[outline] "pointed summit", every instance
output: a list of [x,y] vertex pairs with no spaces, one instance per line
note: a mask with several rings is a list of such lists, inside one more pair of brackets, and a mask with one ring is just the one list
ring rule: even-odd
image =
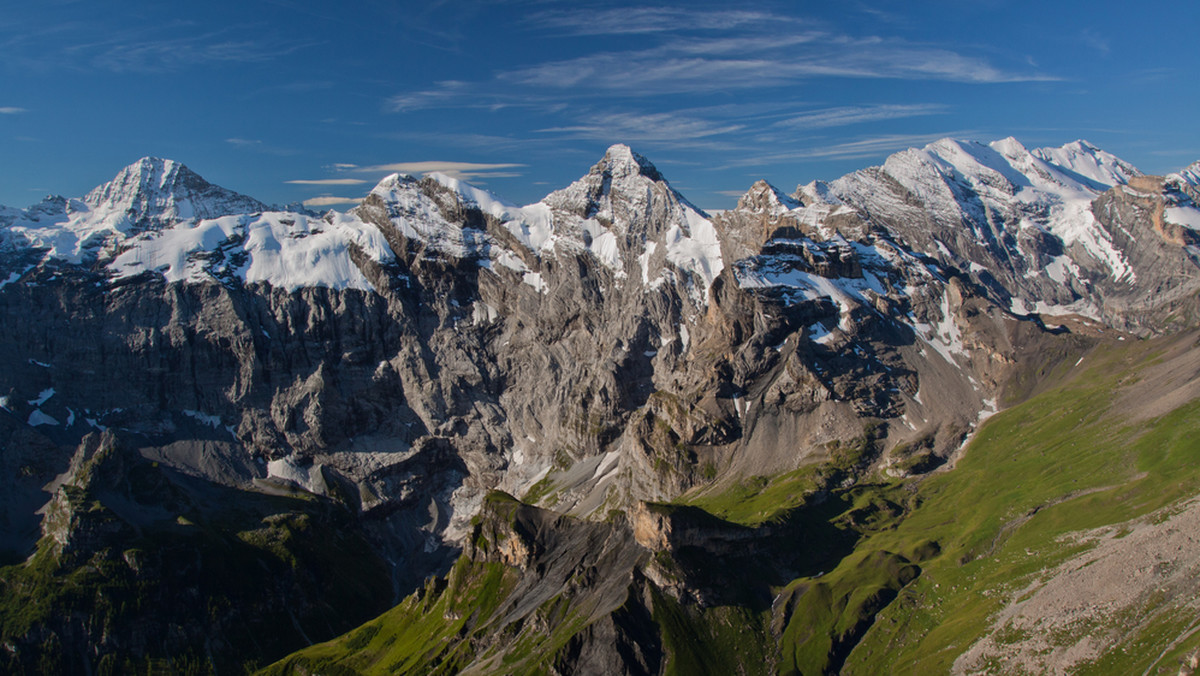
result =
[[989,147],[1010,159],[1021,158],[1030,154],[1027,148],[1018,140],[1014,136],[1010,136],[1003,139],[989,143]]
[[665,181],[664,177],[650,161],[643,156],[635,152],[628,146],[624,144],[617,144],[609,147],[600,162],[593,166],[590,173],[608,173],[615,177],[623,177],[641,175],[653,181]]
[[738,200],[737,209],[775,214],[804,206],[801,202],[794,198],[788,196],[767,181],[760,179],[752,185],[750,189]]
[[405,190],[419,182],[417,178],[405,173],[393,173],[383,177],[368,194],[371,195],[378,195],[386,200],[386,196],[398,190]]
[[651,221],[650,212],[656,209],[671,209],[682,205],[705,217],[702,211],[688,203],[686,199],[671,188],[665,178],[650,161],[623,143],[608,148],[602,159],[590,168],[589,172],[569,186],[548,195],[543,202],[553,208],[573,213],[582,218],[598,217],[610,221],[623,221],[635,225],[635,231],[640,232]]
[[210,183],[180,163],[170,160],[151,157],[145,157],[121,170],[111,181],[92,190],[83,200],[91,209],[106,220],[126,217],[135,230],[156,229],[181,220],[198,220],[234,214],[263,212],[269,208],[257,200]]

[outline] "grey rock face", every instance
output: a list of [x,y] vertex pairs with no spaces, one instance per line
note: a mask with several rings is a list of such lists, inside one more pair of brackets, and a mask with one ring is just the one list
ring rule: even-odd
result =
[[[118,277],[100,261],[72,260],[9,243],[0,266],[16,275],[0,287],[0,464],[21,476],[0,494],[6,543],[21,557],[32,548],[45,485],[66,472],[85,434],[104,431],[143,458],[198,481],[250,493],[310,492],[348,508],[392,566],[395,592],[407,592],[465,542],[487,492],[499,488],[547,508],[592,520],[708,484],[786,472],[827,457],[833,447],[869,436],[872,450],[862,466],[895,473],[928,470],[949,458],[1005,391],[1023,356],[1053,343],[1057,360],[1069,352],[1029,311],[1068,307],[1122,328],[1158,332],[1167,316],[1194,317],[1197,280],[1194,232],[1166,216],[1194,206],[1184,178],[1156,182],[1088,145],[1030,153],[1013,141],[981,147],[944,142],[788,197],[766,182],[756,183],[733,210],[710,218],[687,202],[645,158],[616,145],[581,179],[532,206],[518,207],[446,177],[388,177],[349,215],[328,214],[319,227],[363,237],[341,241],[329,269],[362,275],[365,289],[328,282],[291,290],[227,272],[167,283],[157,270]],[[116,213],[167,241],[178,224],[261,208],[261,204],[206,183],[174,162],[142,161],[84,199],[81,208]],[[58,506],[49,532],[64,551],[102,547],[104,534]],[[20,217],[58,223],[77,201],[55,200]],[[178,253],[190,261],[213,253],[198,247]],[[294,240],[322,235],[311,228],[285,234]]]
[[797,194],[851,207],[872,227],[884,229],[912,249],[960,271],[981,287],[994,302],[1017,313],[1082,314],[1121,328],[1146,333],[1158,332],[1162,318],[1177,311],[1181,298],[1194,295],[1200,258],[1191,228],[1162,225],[1163,206],[1195,204],[1182,187],[1188,185],[1182,176],[1166,184],[1082,141],[1057,148],[1028,151],[1012,138],[986,145],[945,139],[920,150],[913,149],[891,156],[883,166],[852,173],[826,186],[803,186]]
[[[900,440],[943,428],[967,429],[1002,380],[1015,319],[978,297],[993,295],[985,277],[961,277],[948,265],[981,253],[965,242],[953,259],[937,264],[898,238],[917,231],[902,216],[837,201],[825,190],[794,201],[764,182],[755,185],[736,209],[710,221],[675,192],[647,159],[617,145],[580,180],[531,207],[514,208],[448,178],[389,177],[353,213],[383,234],[395,260],[380,261],[349,245],[347,252],[375,292],[313,288],[291,292],[223,277],[207,284],[163,284],[150,274],[114,286],[98,275],[45,261],[0,296],[8,321],[0,335],[14,359],[0,365],[12,402],[30,401],[49,387],[56,395],[44,404],[9,406],[16,420],[45,415],[60,424],[33,428],[68,445],[87,429],[112,428],[137,437],[145,454],[234,487],[279,481],[346,498],[365,514],[386,514],[426,533],[429,545],[461,535],[483,492],[498,487],[523,494],[538,480],[558,507],[586,514],[647,499],[668,499],[717,471],[765,473],[793,469],[829,441],[856,436],[865,422],[888,421],[888,438]],[[176,163],[146,160],[85,198],[92,209],[149,193],[172,196],[170,213],[152,199],[131,210],[168,221],[185,217],[180,203],[259,207],[206,183]]]

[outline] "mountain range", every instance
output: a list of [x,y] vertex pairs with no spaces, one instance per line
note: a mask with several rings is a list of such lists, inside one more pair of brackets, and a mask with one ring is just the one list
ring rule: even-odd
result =
[[81,198],[49,197],[28,209],[0,208],[0,466],[10,479],[0,491],[0,625],[9,672],[114,673],[151,667],[202,673],[262,667],[273,673],[863,673],[934,668],[960,672],[1149,669],[1195,655],[1193,573],[1200,570],[1200,547],[1171,539],[1200,526],[1192,504],[1200,389],[1200,162],[1169,176],[1151,176],[1085,141],[1031,151],[1011,137],[988,144],[945,139],[832,181],[804,184],[789,194],[761,180],[731,210],[709,214],[689,203],[646,158],[619,144],[573,183],[523,207],[446,175],[387,176],[347,213],[274,207],[209,183],[176,161],[145,157]]

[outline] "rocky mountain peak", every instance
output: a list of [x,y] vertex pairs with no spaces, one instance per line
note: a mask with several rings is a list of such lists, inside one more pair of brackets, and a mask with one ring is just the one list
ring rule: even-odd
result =
[[112,180],[93,189],[84,199],[92,207],[116,206],[158,193],[171,193],[177,184],[190,185],[208,185],[205,181],[185,166],[175,161],[153,157],[144,157],[121,169]]
[[[485,655],[488,665],[409,663],[413,672],[484,669],[514,654],[545,655],[562,671],[656,674],[672,650],[656,618],[674,616],[705,632],[700,612],[772,608],[746,636],[766,646],[747,673],[786,651],[773,643],[824,610],[836,585],[861,589],[862,570],[907,571],[888,590],[901,590],[925,561],[978,565],[989,557],[945,531],[945,557],[933,538],[895,555],[874,551],[819,581],[811,575],[840,567],[848,544],[921,508],[896,481],[953,461],[984,418],[1009,403],[1079,369],[1104,369],[1129,354],[1092,351],[1123,327],[1146,332],[1200,323],[1195,233],[1200,233],[1200,202],[1159,178],[1137,176],[1085,141],[1033,152],[1011,137],[989,144],[945,139],[836,180],[800,186],[794,198],[759,180],[731,210],[706,216],[672,188],[650,162],[623,145],[614,146],[581,178],[534,204],[517,206],[450,176],[391,174],[349,213],[244,212],[261,204],[210,184],[178,163],[147,157],[82,199],[53,198],[22,212],[0,214],[0,460],[12,476],[0,491],[0,552],[45,551],[64,572],[30,578],[48,601],[30,630],[1,627],[0,673],[46,654],[102,656],[119,665],[126,646],[164,645],[170,654],[202,655],[208,648],[260,663],[343,630],[281,641],[274,654],[243,653],[231,639],[289,626],[322,627],[326,598],[372,615],[395,594],[423,589],[396,612],[429,626],[449,621],[447,649]],[[120,591],[161,590],[112,616],[71,614],[75,599],[42,592],[85,566],[101,566]],[[386,618],[332,647],[382,645],[396,626]],[[653,663],[621,663],[619,630],[645,638]],[[1093,398],[1096,376],[1087,376],[1087,391],[1066,398],[1062,435],[1077,435],[1075,403]],[[0,577],[0,601],[16,609],[37,595],[17,596],[10,566]],[[213,630],[213,614],[196,597],[242,613]],[[611,624],[576,630],[553,618],[603,617]],[[460,545],[465,555],[450,582],[420,582],[446,570]],[[551,642],[578,631],[561,653],[540,650],[542,627]],[[492,619],[471,604],[484,595],[503,617]],[[39,521],[56,549],[35,546]],[[535,672],[539,665],[510,661],[513,673]],[[829,546],[796,547],[814,532]],[[83,661],[64,672],[102,671]]]
[[802,207],[803,203],[797,199],[788,196],[765,180],[760,180],[752,185],[750,189],[740,198],[736,208],[740,210],[747,210],[755,212],[764,212],[774,214],[793,209]]
[[83,200],[92,210],[105,217],[127,217],[136,230],[157,229],[176,221],[215,218],[226,215],[266,211],[268,207],[257,200],[210,183],[181,163],[167,159],[145,157],[122,169],[110,182],[94,188]]
[[394,173],[382,178],[369,193],[369,195],[377,195],[386,200],[386,196],[394,193],[399,190],[411,189],[418,181],[418,179],[408,174],[398,173]]
[[608,148],[602,160],[592,167],[590,173],[595,174],[608,174],[615,178],[641,175],[653,181],[665,181],[664,177],[650,161],[643,156],[633,151],[629,146],[622,144],[617,144]]
[[1199,160],[1172,176],[1177,176],[1185,183],[1195,188],[1200,188],[1200,162]]
[[618,144],[609,148],[603,158],[590,168],[589,172],[569,186],[548,195],[543,202],[554,209],[585,219],[596,218],[609,223],[639,221],[648,217],[647,210],[675,210],[687,201],[670,187],[666,180],[651,162],[625,145]]
[[27,209],[24,215],[31,220],[36,221],[49,217],[57,217],[70,211],[86,209],[86,205],[81,205],[78,200],[71,200],[59,195],[47,195],[43,200]]

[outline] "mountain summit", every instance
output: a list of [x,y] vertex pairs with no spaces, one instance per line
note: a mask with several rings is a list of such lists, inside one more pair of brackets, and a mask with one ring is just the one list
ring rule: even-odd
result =
[[209,183],[184,165],[175,161],[149,157],[145,157],[121,170],[111,181],[92,190],[82,200],[103,218],[126,218],[133,230],[160,229],[178,221],[207,219],[236,214],[261,212],[267,210],[267,206],[254,199]]
[[1174,303],[1190,296],[1195,283],[1190,274],[1179,276],[1168,270],[1196,268],[1195,252],[1178,244],[1198,241],[1190,227],[1168,233],[1149,213],[1162,207],[1167,221],[1188,220],[1195,203],[1185,195],[1163,191],[1162,181],[1147,179],[1136,168],[1083,141],[1030,151],[1013,138],[986,144],[943,139],[920,149],[911,149],[889,156],[882,166],[858,171],[826,184],[818,195],[815,187],[799,197],[854,208],[867,223],[892,233],[913,249],[964,272],[990,294],[994,301],[1016,313],[1082,314],[1130,328],[1143,324],[1145,312],[1173,312]]
[[[1170,571],[1195,570],[1167,531],[1133,548],[1119,519],[1183,518],[1199,476],[1196,334],[1200,329],[1200,211],[1190,172],[1155,178],[1082,141],[1031,151],[1012,138],[986,144],[949,139],[893,154],[881,165],[784,192],[758,180],[731,210],[707,214],[687,201],[647,159],[617,144],[579,178],[532,204],[518,205],[448,175],[387,176],[347,213],[282,211],[209,183],[174,161],[145,158],[82,198],[51,198],[26,210],[0,210],[0,460],[0,550],[18,565],[0,569],[0,672],[154,670],[239,671],[286,657],[272,672],[540,673],[545,672],[883,673],[921,649],[970,671],[1002,652],[992,644],[1031,635],[1055,642],[1076,633],[988,627],[1007,599],[1070,559],[1070,575],[1094,569],[1074,560],[1084,542],[1114,553],[1111,578],[1139,589],[1103,607],[1133,626],[1094,636],[1112,656],[1123,635],[1153,642],[1153,655],[1192,648],[1193,586]],[[1109,621],[1084,605],[1062,627]],[[1051,619],[1063,604],[1005,610]],[[1027,651],[1040,672],[1050,652],[1031,642]],[[1164,635],[1164,617],[1183,618]]]
[[608,174],[619,179],[635,174],[639,174],[653,181],[666,181],[658,170],[646,157],[633,151],[629,146],[622,144],[616,144],[608,148],[602,160],[593,167],[590,173]]

